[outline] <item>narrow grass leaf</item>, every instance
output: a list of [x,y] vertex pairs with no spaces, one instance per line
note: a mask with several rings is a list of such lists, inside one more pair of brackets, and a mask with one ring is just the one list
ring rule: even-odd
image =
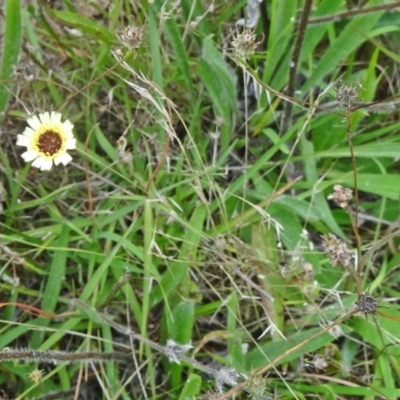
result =
[[207,217],[207,210],[204,204],[200,204],[194,211],[189,223],[187,223],[190,227],[185,234],[181,249],[178,257],[179,261],[169,263],[169,267],[161,281],[160,286],[155,288],[152,292],[152,298],[151,302],[152,306],[156,304],[171,293],[176,287],[187,275],[191,264],[191,260],[195,260],[199,244],[202,237],[203,226]]
[[[333,71],[337,66],[341,62],[348,56],[354,52],[362,43],[366,41],[369,34],[372,30],[383,13],[382,11],[376,11],[376,12],[355,18],[350,22],[348,24],[327,50],[315,69],[307,80],[302,89],[302,91],[307,92],[312,88],[320,83],[320,80],[325,76]],[[368,1],[369,6],[380,4],[380,0]]]
[[109,45],[115,44],[116,40],[116,36],[108,30],[105,26],[86,17],[84,15],[70,12],[57,10],[53,9],[49,9],[52,16],[66,24],[75,28],[82,31],[84,34]]
[[[379,174],[364,174],[360,173],[357,177],[358,185],[358,189],[367,193],[371,193],[394,200],[400,200],[400,176],[396,174],[387,174],[383,175]],[[333,180],[332,184],[341,184],[352,188],[354,184],[352,176],[345,176],[338,172],[331,171],[328,175]]]
[[152,80],[161,88],[163,88],[163,82],[162,65],[160,51],[160,40],[158,30],[158,25],[156,15],[156,11],[153,4],[149,3],[148,9],[149,27],[150,52],[152,63],[151,62],[152,69]]
[[[6,0],[5,7],[5,21],[3,41],[3,46],[1,54],[1,60],[0,81],[10,80],[13,69],[18,63],[18,58],[21,45],[22,32],[21,25],[20,0]],[[5,110],[9,95],[9,85],[3,82],[1,82],[2,90],[0,90],[0,115]]]
[[[385,158],[397,158],[400,153],[400,143],[389,143],[384,142],[380,143],[371,143],[363,145],[358,145],[354,147],[354,151],[355,157],[378,158],[380,157]],[[309,152],[303,154],[309,157],[321,157],[325,158],[332,157],[350,157],[350,153],[348,147],[339,147],[341,148],[332,149],[315,153]]]
[[165,26],[170,40],[171,46],[173,47],[176,57],[176,61],[185,82],[187,90],[190,96],[190,104],[194,104],[195,100],[192,81],[192,75],[190,71],[188,59],[187,60],[188,54],[186,50],[182,41],[182,37],[177,25],[176,21],[173,19],[168,19]]
[[47,312],[51,312],[55,311],[58,300],[66,271],[67,251],[69,243],[69,234],[70,230],[67,225],[63,225],[61,229],[59,237],[55,244],[56,249],[54,253],[50,268],[49,275],[44,294],[42,304],[42,309]]
[[[186,345],[190,343],[192,339],[194,322],[195,320],[195,310],[193,301],[185,301],[187,302],[182,302],[173,307],[172,314],[166,309],[165,315],[169,334],[168,338],[181,345]],[[171,370],[171,386],[176,389],[180,386],[182,377],[181,377],[183,370],[183,366],[172,362],[170,366]]]

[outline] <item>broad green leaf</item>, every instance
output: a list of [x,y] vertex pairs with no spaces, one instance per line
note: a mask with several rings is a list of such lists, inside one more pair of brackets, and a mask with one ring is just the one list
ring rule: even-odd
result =
[[230,70],[222,54],[213,44],[210,38],[205,38],[202,51],[202,57],[199,62],[198,71],[199,76],[207,89],[214,108],[216,118],[222,118],[221,133],[221,143],[223,152],[227,147],[230,140],[230,135],[232,131],[234,119],[237,112],[236,87],[233,75],[233,71]]
[[198,397],[194,397],[200,393],[201,385],[202,380],[200,376],[196,374],[190,374],[180,394],[179,399],[180,400],[190,400]]

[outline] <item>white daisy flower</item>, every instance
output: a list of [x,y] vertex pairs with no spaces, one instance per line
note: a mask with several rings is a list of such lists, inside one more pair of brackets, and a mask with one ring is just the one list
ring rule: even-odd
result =
[[76,148],[76,140],[73,135],[73,124],[68,120],[61,122],[61,114],[56,112],[44,112],[26,119],[29,125],[22,134],[18,135],[16,144],[19,146],[25,146],[28,150],[22,154],[23,159],[28,162],[33,160],[32,166],[45,170],[50,170],[53,164],[57,165],[61,163],[64,165],[68,164],[73,158],[66,151]]

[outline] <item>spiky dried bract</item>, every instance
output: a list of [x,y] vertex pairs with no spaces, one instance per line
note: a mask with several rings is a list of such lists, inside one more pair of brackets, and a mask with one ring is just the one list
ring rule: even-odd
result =
[[165,348],[165,354],[168,358],[170,362],[174,362],[178,364],[180,364],[179,358],[183,355],[189,350],[194,347],[190,343],[182,345],[177,343],[171,339],[168,339]]
[[357,311],[362,312],[367,319],[368,314],[369,315],[377,313],[376,312],[377,307],[378,303],[376,299],[368,292],[366,292],[361,294],[355,303]]
[[40,382],[44,373],[44,370],[35,369],[28,374],[28,375],[31,380],[36,383]]
[[233,39],[231,43],[233,47],[233,50],[235,57],[240,58],[248,59],[255,54],[256,49],[257,45],[261,43],[262,41],[257,42],[256,39],[257,39],[256,35],[252,29],[245,27],[242,32],[237,32],[239,31],[233,32],[231,29],[231,32]]
[[28,150],[21,155],[26,162],[33,161],[32,166],[45,170],[51,170],[53,163],[57,165],[61,163],[65,165],[69,163],[73,158],[66,151],[76,148],[76,140],[73,135],[73,124],[68,120],[61,122],[61,114],[56,112],[45,112],[30,117],[27,121],[29,125],[22,134],[18,135],[16,144],[19,146],[25,146]]
[[336,204],[342,208],[347,208],[349,204],[349,202],[352,198],[352,194],[353,192],[352,190],[348,188],[344,188],[340,185],[334,185],[334,193],[328,195],[327,199],[329,200],[333,200]]
[[253,399],[264,399],[265,394],[267,390],[267,384],[266,380],[262,375],[255,373],[253,373],[248,380],[246,386],[247,389],[251,395]]
[[141,47],[142,43],[144,39],[144,26],[138,27],[134,25],[129,25],[123,29],[119,36],[120,41],[124,46],[130,50],[135,54],[136,50]]
[[324,251],[327,256],[330,260],[333,265],[339,265],[348,268],[351,264],[353,257],[352,252],[348,249],[346,244],[342,241],[332,234],[322,235]]
[[[351,84],[349,85],[343,85],[337,89],[337,99],[339,103],[340,106],[348,110],[350,110],[355,104],[358,99],[358,93],[359,95],[358,89],[356,85]],[[358,83],[359,88],[362,88],[360,84]]]
[[216,386],[219,391],[222,392],[223,385],[233,386],[237,385],[237,380],[239,377],[239,373],[233,368],[222,368],[217,371],[215,378],[216,380]]

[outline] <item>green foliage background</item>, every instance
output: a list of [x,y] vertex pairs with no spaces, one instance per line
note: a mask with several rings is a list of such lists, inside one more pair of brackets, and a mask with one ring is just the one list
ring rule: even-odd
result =
[[[75,391],[83,399],[170,399],[219,398],[213,379],[189,363],[175,364],[143,342],[133,341],[97,318],[98,312],[156,343],[174,342],[195,345],[188,355],[209,366],[234,368],[248,384],[235,398],[326,399],[400,398],[399,323],[396,319],[352,317],[340,324],[341,337],[321,331],[335,318],[346,313],[358,296],[349,273],[331,265],[322,251],[320,236],[331,232],[355,248],[350,216],[326,199],[335,184],[354,188],[345,111],[336,103],[336,92],[344,83],[357,88],[360,103],[385,100],[378,112],[365,107],[351,113],[351,135],[357,167],[363,254],[367,254],[362,288],[376,293],[395,318],[399,316],[399,166],[400,144],[398,112],[400,9],[380,0],[355,1],[314,0],[300,55],[292,122],[286,132],[279,133],[295,38],[304,0],[265,0],[260,5],[262,12],[256,29],[257,51],[247,60],[236,58],[230,42],[243,29],[234,25],[242,16],[247,1],[115,1],[109,2],[69,1],[29,2],[6,0],[1,11],[0,130],[0,297],[0,347],[132,353],[132,363],[52,365],[1,362],[0,385],[4,398],[27,399],[74,398]],[[74,124],[78,145],[71,164],[43,173],[24,163],[14,141],[24,128],[27,113],[57,109]],[[139,45],[129,51],[120,40],[129,24],[140,29]],[[118,157],[118,140],[123,135],[127,141],[128,164]],[[254,373],[288,351],[261,380]],[[330,362],[326,371],[317,370],[312,362],[317,353]],[[35,367],[44,370],[40,382],[33,382],[28,375]],[[93,312],[70,306],[75,297],[85,303]],[[316,337],[294,352],[289,349],[320,331]],[[352,6],[356,12],[339,18],[316,19],[348,12]],[[125,68],[113,55],[126,58]]]

